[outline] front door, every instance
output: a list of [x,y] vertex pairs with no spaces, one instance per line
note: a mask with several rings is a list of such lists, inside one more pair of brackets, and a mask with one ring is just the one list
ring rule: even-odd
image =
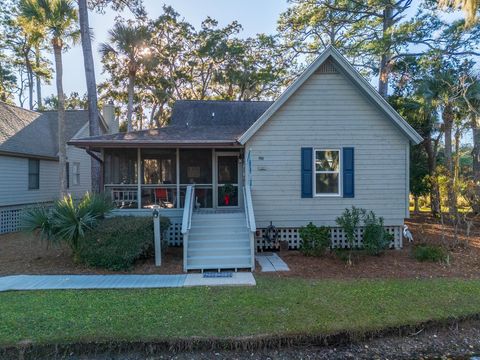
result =
[[217,207],[227,208],[228,207],[239,207],[239,168],[238,153],[217,153],[216,158],[216,179],[217,181],[216,188]]

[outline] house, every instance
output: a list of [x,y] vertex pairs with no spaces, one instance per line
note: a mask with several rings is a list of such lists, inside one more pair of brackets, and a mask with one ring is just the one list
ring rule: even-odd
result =
[[[33,204],[50,203],[58,198],[59,190],[58,147],[58,115],[56,111],[35,112],[0,102],[0,234],[18,230],[19,223],[22,211]],[[68,145],[67,150],[67,176],[69,192],[75,197],[80,197],[87,191],[91,190],[91,162],[90,157],[84,150]],[[66,141],[78,137],[88,136],[88,112],[81,110],[66,110]],[[107,105],[104,110],[108,117],[109,125],[101,116],[101,129],[105,133],[109,126],[114,126],[113,106]]]
[[[409,146],[423,140],[409,125],[334,48],[330,47],[315,60],[275,102],[205,101],[177,101],[174,107],[170,125],[163,128],[71,140],[72,145],[103,153],[104,191],[110,194],[118,209],[117,214],[151,215],[153,206],[159,206],[161,215],[170,217],[173,223],[169,231],[169,243],[184,247],[184,270],[201,269],[254,268],[254,253],[257,248],[271,246],[265,233],[271,223],[278,229],[280,238],[288,241],[291,249],[299,246],[298,229],[310,222],[332,227],[332,246],[347,246],[341,228],[336,227],[335,218],[352,205],[372,210],[385,219],[385,225],[395,238],[393,245],[401,248],[403,219],[409,216]],[[356,241],[361,242],[361,228]]]

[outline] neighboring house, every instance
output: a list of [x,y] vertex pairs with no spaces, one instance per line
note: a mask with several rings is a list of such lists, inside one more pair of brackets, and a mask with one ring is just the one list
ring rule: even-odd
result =
[[[22,211],[33,204],[50,203],[58,198],[59,194],[58,141],[58,115],[57,111],[35,112],[0,102],[0,234],[17,230]],[[82,149],[67,145],[67,169],[68,191],[75,197],[80,197],[87,191],[91,190],[91,169],[90,156]],[[88,136],[88,112],[81,110],[66,110],[66,134],[65,141],[78,137]],[[101,121],[101,129],[104,134],[108,127],[102,116]],[[113,114],[113,107],[107,104],[107,113]]]
[[[353,67],[331,46],[274,102],[179,101],[175,104],[170,125],[163,128],[71,140],[70,144],[102,153],[105,184],[105,191],[112,196],[120,214],[151,215],[153,206],[160,205],[160,213],[171,218],[173,224],[169,231],[170,244],[184,245],[184,269],[254,268],[254,250],[272,246],[264,236],[269,225],[273,224],[279,231],[280,239],[288,241],[291,248],[299,247],[298,229],[310,222],[332,227],[332,246],[345,248],[346,240],[334,221],[347,208],[354,206],[368,209],[385,218],[385,226],[396,238],[391,246],[401,247],[403,219],[409,216],[409,145],[419,143],[422,139]],[[358,229],[357,242],[361,243],[362,229]]]

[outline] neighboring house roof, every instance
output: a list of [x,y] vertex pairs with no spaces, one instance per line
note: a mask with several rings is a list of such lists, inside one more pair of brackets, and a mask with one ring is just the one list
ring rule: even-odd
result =
[[393,123],[412,143],[417,144],[424,140],[388,103],[371,85],[333,46],[329,46],[286,90],[281,95],[274,103],[238,140],[240,144],[244,145],[280,108],[307,80],[324,63],[330,58],[335,65],[335,67],[355,84],[371,102],[378,106]]
[[232,145],[238,144],[237,139],[270,107],[273,102],[267,101],[223,101],[207,100],[201,101],[181,100],[176,102],[173,108],[170,125],[162,128],[124,133],[78,139],[68,142],[80,146],[85,145],[110,146],[127,146],[134,147],[140,145],[145,146],[162,144],[169,145],[179,144],[184,145],[190,144]]
[[[0,153],[21,156],[28,156],[53,159],[58,159],[58,111],[37,112],[24,109],[20,107],[10,105],[0,101]],[[88,111],[84,110],[66,110],[65,142],[74,137],[88,122]]]

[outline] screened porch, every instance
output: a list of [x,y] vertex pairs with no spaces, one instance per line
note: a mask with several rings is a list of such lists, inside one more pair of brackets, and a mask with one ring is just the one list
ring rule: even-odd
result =
[[243,206],[242,189],[243,176],[241,156],[241,149],[185,148],[117,148],[113,149],[105,148],[103,152],[104,192],[111,197],[117,209],[133,210],[138,209],[151,209],[155,204],[165,209],[179,209],[184,207],[187,185],[195,184],[195,209],[235,208]]

